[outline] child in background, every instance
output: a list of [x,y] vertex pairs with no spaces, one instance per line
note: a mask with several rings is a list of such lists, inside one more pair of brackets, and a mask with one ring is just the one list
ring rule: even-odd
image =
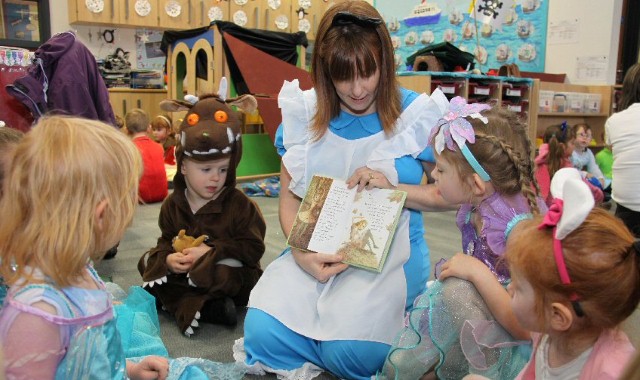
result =
[[[573,167],[569,158],[572,154],[574,150],[575,137],[571,128],[565,122],[560,125],[554,125],[547,127],[543,136],[543,143],[539,148],[539,152],[535,160],[535,177],[539,186],[540,192],[547,205],[551,204],[552,198],[550,190],[551,181],[555,173],[562,168]],[[590,189],[597,203],[603,202],[604,194],[600,188],[590,183],[586,182]]]
[[593,184],[603,189],[607,187],[604,176],[597,164],[593,152],[588,148],[592,139],[592,132],[591,127],[587,124],[581,123],[583,124],[577,124],[572,127],[572,132],[575,137],[574,148],[570,158],[573,166],[581,172],[582,176]]
[[432,174],[439,193],[450,204],[461,204],[457,214],[457,224],[462,234],[463,250],[448,261],[436,265],[436,280],[416,301],[407,318],[406,326],[398,335],[388,355],[383,372],[387,378],[404,379],[416,379],[433,370],[438,379],[459,379],[470,373],[481,373],[493,379],[512,379],[526,363],[530,352],[529,333],[518,324],[509,306],[509,297],[506,287],[510,280],[509,271],[502,262],[507,237],[512,227],[521,220],[547,210],[543,200],[536,195],[530,144],[525,126],[514,113],[496,108],[486,111],[490,106],[483,104],[467,104],[463,98],[457,97],[452,100],[449,112],[434,128],[430,140],[436,151],[436,167]]
[[613,155],[610,146],[606,146],[597,153],[596,152],[595,159],[596,163],[603,174],[605,178],[605,182],[611,184],[612,175],[613,159]]
[[161,202],[168,194],[168,185],[164,163],[164,152],[162,146],[154,141],[148,136],[147,132],[150,128],[149,119],[145,111],[138,109],[134,109],[125,114],[125,126],[134,143],[138,148],[142,156],[144,168],[143,174],[140,181],[139,192],[140,201],[146,203]]
[[[259,262],[265,250],[264,240],[266,225],[259,209],[244,193],[236,188],[236,169],[241,157],[240,118],[229,106],[255,108],[255,100],[251,95],[224,101],[215,95],[208,95],[194,104],[178,101],[165,101],[160,105],[167,111],[188,111],[181,126],[181,138],[176,150],[177,172],[174,181],[174,190],[162,205],[158,222],[162,233],[156,246],[142,256],[138,265],[145,287],[169,313],[175,317],[181,332],[189,337],[202,322],[230,325],[235,325],[237,321],[236,306],[246,306],[250,292],[262,273]],[[195,237],[206,235],[207,239],[199,246],[176,252],[171,243],[183,228],[186,234]]]
[[619,326],[636,308],[640,300],[640,244],[619,219],[599,208],[595,208],[592,194],[574,168],[558,170],[552,181],[552,194],[555,199],[546,217],[539,216],[518,224],[508,241],[506,258],[513,277],[509,288],[512,309],[523,327],[533,331],[534,351],[529,363],[516,379],[578,379],[585,380],[618,379],[634,355],[635,349]]
[[111,126],[99,122],[75,118],[51,117],[41,118],[37,126],[18,145],[12,167],[7,174],[7,182],[0,206],[0,214],[13,216],[0,219],[0,272],[11,287],[0,315],[0,337],[4,346],[6,375],[10,378],[89,378],[125,378],[125,374],[134,379],[166,378],[168,368],[167,359],[159,357],[148,357],[137,363],[125,361],[115,325],[110,297],[89,262],[99,258],[119,240],[132,219],[137,200],[137,182],[142,169],[139,155],[131,142]]
[[170,165],[176,165],[175,152],[176,140],[173,131],[173,125],[170,116],[166,115],[158,115],[151,121],[149,135],[151,135],[155,141],[162,145],[164,150],[164,163]]

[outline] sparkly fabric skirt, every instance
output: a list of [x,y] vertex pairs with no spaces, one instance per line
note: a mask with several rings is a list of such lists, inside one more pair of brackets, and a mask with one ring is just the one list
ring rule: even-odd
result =
[[479,374],[494,380],[511,380],[519,373],[529,359],[531,352],[530,341],[516,341],[493,317],[484,301],[472,283],[458,278],[449,278],[443,281],[436,281],[421,295],[415,300],[414,307],[405,320],[405,326],[395,339],[379,378],[390,379],[418,379],[427,372],[435,371],[438,379],[460,379],[468,374]]

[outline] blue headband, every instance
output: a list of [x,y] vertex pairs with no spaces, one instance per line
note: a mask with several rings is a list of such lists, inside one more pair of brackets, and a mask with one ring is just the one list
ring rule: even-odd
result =
[[471,124],[465,117],[469,117],[479,119],[487,125],[488,119],[478,112],[492,108],[488,105],[479,103],[468,104],[464,98],[457,96],[451,100],[447,114],[442,118],[438,122],[431,132],[431,136],[430,141],[433,141],[435,149],[439,155],[444,150],[445,146],[450,150],[455,151],[456,145],[460,148],[461,152],[476,174],[478,174],[483,181],[490,181],[490,176],[473,155],[466,143],[475,143],[475,132]]

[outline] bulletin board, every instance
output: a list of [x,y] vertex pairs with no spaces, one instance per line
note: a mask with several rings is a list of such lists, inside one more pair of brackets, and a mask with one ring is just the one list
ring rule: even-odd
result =
[[447,41],[464,51],[472,53],[476,58],[476,67],[485,72],[492,68],[498,68],[505,64],[516,63],[522,71],[541,72],[545,70],[547,23],[549,0],[524,0],[498,1],[476,0],[476,4],[494,4],[501,7],[496,9],[504,19],[499,28],[484,24],[480,17],[473,19],[469,14],[473,13],[470,0],[376,0],[374,5],[382,15],[389,29],[395,49],[395,59],[398,70],[412,69],[406,66],[406,58],[417,51],[429,45]]
[[141,30],[137,30],[135,35],[136,45],[136,51],[137,67],[138,69],[159,70],[164,70],[164,68],[166,57],[160,48],[163,32],[159,31]]

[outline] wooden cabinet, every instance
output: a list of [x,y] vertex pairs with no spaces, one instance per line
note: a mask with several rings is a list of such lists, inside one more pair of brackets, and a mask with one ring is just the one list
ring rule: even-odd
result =
[[[548,126],[561,123],[565,121],[571,126],[580,123],[586,123],[591,127],[596,149],[602,147],[604,143],[604,125],[612,110],[612,86],[602,85],[577,85],[560,83],[540,82],[539,101],[541,110],[538,114],[536,137],[541,138]],[[551,99],[550,109],[543,106]]]
[[128,112],[135,108],[138,108],[142,109],[152,118],[164,112],[160,108],[159,103],[163,100],[167,99],[167,90],[149,90],[121,88],[111,88],[109,91],[109,98],[115,115],[122,117]]
[[84,0],[68,0],[69,18],[69,24],[92,24],[135,27],[159,27],[158,18],[159,13],[158,6],[159,2],[165,0],[96,0],[88,2]]
[[159,25],[167,29],[183,29],[188,26],[194,28],[202,25],[194,25],[193,22],[195,15],[191,0],[158,0],[159,4]]
[[342,0],[333,1],[317,0],[292,0],[291,9],[291,32],[304,31],[307,35],[307,39],[313,41],[316,37],[316,33],[321,17],[328,8],[337,2],[342,1]]
[[149,27],[151,28],[159,26],[158,21],[159,11],[160,13],[159,3],[164,3],[164,0],[125,0],[120,9],[120,17],[119,24],[124,25],[134,25],[140,27]]
[[250,29],[263,29],[264,21],[261,21],[261,16],[260,7],[262,3],[261,0],[229,0],[229,13],[230,21],[242,27]]
[[192,19],[195,24],[191,27],[200,27],[209,25],[213,21],[230,21],[229,7],[230,7],[229,1],[211,0],[191,0],[193,9],[195,10],[195,15]]
[[420,93],[424,92],[429,94],[439,87],[448,99],[457,96],[464,97],[469,102],[482,102],[497,105],[518,113],[528,125],[530,138],[534,141],[536,134],[538,81],[526,78],[499,77],[468,74],[458,74],[447,72],[404,72],[398,74],[398,79],[402,87],[413,90]]
[[117,0],[107,0],[90,2],[89,4],[83,0],[68,0],[69,22],[71,24],[79,23],[107,25],[119,24],[121,1]]

